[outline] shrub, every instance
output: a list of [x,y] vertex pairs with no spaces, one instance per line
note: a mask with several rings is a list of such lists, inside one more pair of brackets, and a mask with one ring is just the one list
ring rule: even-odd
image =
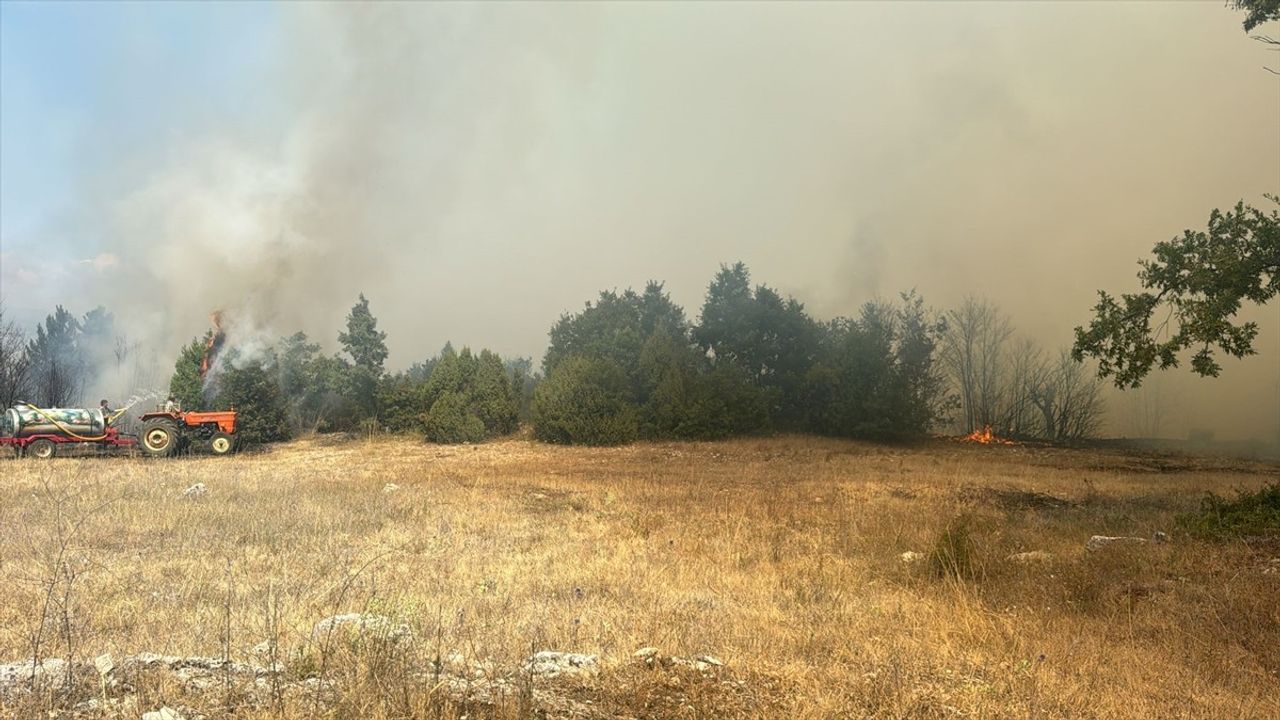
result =
[[1177,523],[1190,533],[1201,537],[1222,539],[1236,537],[1259,536],[1280,536],[1280,483],[1273,483],[1253,492],[1239,491],[1233,500],[1227,500],[1213,493],[1206,494],[1198,511],[1180,516]]
[[219,375],[217,381],[218,392],[215,405],[220,408],[234,408],[237,413],[237,427],[236,436],[239,444],[248,445],[285,440],[290,436],[287,410],[283,395],[280,390],[274,373],[267,371],[260,362],[249,362],[240,367],[227,367]]
[[576,355],[567,358],[556,366],[536,390],[532,410],[534,436],[543,441],[562,444],[613,445],[631,442],[638,437],[638,425],[635,408],[628,400],[626,374],[617,363],[603,358],[592,358]]
[[446,392],[433,403],[425,419],[425,433],[428,440],[439,443],[479,442],[485,439],[488,435],[485,423],[469,408],[467,395],[457,392]]

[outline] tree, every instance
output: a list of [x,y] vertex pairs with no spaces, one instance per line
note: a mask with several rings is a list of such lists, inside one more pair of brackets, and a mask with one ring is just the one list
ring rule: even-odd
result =
[[339,334],[338,339],[357,367],[367,370],[376,378],[381,375],[384,361],[389,356],[385,342],[386,333],[377,329],[377,322],[370,310],[368,301],[361,292],[356,304],[347,316],[347,331]]
[[749,270],[740,262],[730,266],[723,266],[709,285],[698,325],[692,331],[692,338],[703,351],[713,356],[715,364],[728,363],[737,366],[760,387],[770,391],[775,403],[770,417],[782,428],[801,429],[807,409],[802,402],[804,379],[815,362],[819,345],[819,326],[805,313],[803,304],[764,285],[751,288]]
[[1244,31],[1249,32],[1267,22],[1280,19],[1280,0],[1232,0],[1232,4],[1238,9],[1247,11],[1243,25]]
[[942,363],[958,390],[963,418],[962,430],[967,433],[988,426],[999,426],[1001,406],[1005,400],[1006,387],[1003,381],[1006,344],[1013,332],[1011,323],[991,301],[970,296],[964,299],[958,307],[948,312],[941,354]]
[[609,358],[572,355],[560,360],[536,390],[532,410],[534,434],[539,440],[560,444],[613,445],[631,442],[638,437],[638,425],[635,407],[629,399],[628,379],[622,367]]
[[61,306],[57,306],[54,313],[46,317],[45,324],[37,326],[36,336],[27,345],[29,389],[34,396],[29,400],[45,407],[55,407],[68,405],[82,393],[84,364],[77,348],[77,337],[81,329],[80,322],[70,313]]
[[0,411],[11,406],[20,401],[26,401],[29,393],[28,374],[29,355],[24,351],[25,339],[20,328],[13,321],[4,319],[4,306],[0,303]]
[[180,351],[169,385],[169,391],[185,410],[199,410],[204,408],[203,380],[200,376],[200,364],[212,333],[208,332],[203,340],[195,338]]
[[648,337],[660,329],[674,337],[687,338],[688,330],[683,310],[671,301],[660,283],[650,281],[642,294],[629,289],[621,293],[603,290],[594,305],[588,302],[582,312],[561,317],[550,331],[550,343],[543,362],[544,372],[547,376],[565,359],[575,354],[608,359],[622,368],[633,393],[640,390],[633,384],[638,378],[640,353]]
[[[1222,369],[1216,355],[1218,350],[1238,359],[1255,353],[1253,346],[1258,330],[1256,322],[1236,324],[1232,320],[1245,301],[1264,306],[1280,289],[1280,211],[1265,213],[1240,203],[1226,214],[1216,209],[1210,215],[1206,232],[1186,230],[1182,236],[1154,246],[1154,259],[1141,261],[1138,276],[1145,292],[1121,295],[1120,300],[1101,290],[1089,327],[1076,327],[1072,355],[1078,362],[1086,357],[1096,358],[1100,377],[1111,377],[1117,387],[1137,387],[1155,366],[1163,369],[1179,366],[1179,352],[1197,346],[1191,360],[1192,370],[1202,376],[1218,376]],[[1268,196],[1270,200],[1280,206],[1280,198]]]
[[1031,381],[1030,398],[1041,414],[1043,422],[1041,434],[1046,439],[1059,442],[1072,441],[1094,436],[1100,427],[1103,410],[1100,380],[1090,374],[1064,350],[1054,363],[1042,365]]
[[240,444],[256,444],[286,440],[289,436],[288,411],[275,374],[261,361],[236,362],[236,358],[228,357],[220,374],[215,404],[222,408],[234,408],[237,413],[237,437]]
[[295,434],[316,428],[319,423],[323,404],[322,389],[316,378],[316,363],[319,356],[320,345],[309,342],[306,333],[299,332],[281,340],[277,349],[275,367],[279,387],[286,403],[290,426]]

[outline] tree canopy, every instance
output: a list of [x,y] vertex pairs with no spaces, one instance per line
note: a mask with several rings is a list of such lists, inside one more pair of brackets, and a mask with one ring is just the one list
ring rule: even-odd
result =
[[372,314],[366,297],[361,293],[356,304],[347,316],[347,331],[339,333],[338,340],[357,366],[378,374],[382,372],[384,362],[389,354],[385,343],[386,333],[377,329],[377,321]]
[[[1268,213],[1239,203],[1226,213],[1216,209],[1211,213],[1206,231],[1185,230],[1182,236],[1155,245],[1153,259],[1141,261],[1138,277],[1145,291],[1115,297],[1101,290],[1090,325],[1076,328],[1073,358],[1095,357],[1101,377],[1110,377],[1118,387],[1137,387],[1156,365],[1162,369],[1178,366],[1180,352],[1197,347],[1191,359],[1192,370],[1202,376],[1219,376],[1218,351],[1238,359],[1256,353],[1253,346],[1258,330],[1256,322],[1237,323],[1234,318],[1245,302],[1262,305],[1275,296],[1280,286],[1280,209]],[[1280,206],[1280,198],[1268,196],[1269,200]]]

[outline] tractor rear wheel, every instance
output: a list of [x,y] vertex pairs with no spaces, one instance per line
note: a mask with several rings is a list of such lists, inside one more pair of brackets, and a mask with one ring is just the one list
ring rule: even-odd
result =
[[55,453],[55,445],[52,441],[45,439],[38,439],[31,443],[26,452],[32,456],[41,459],[50,459],[54,457]]
[[235,439],[233,435],[222,432],[216,432],[210,439],[209,446],[212,453],[216,455],[225,455],[229,454],[234,450],[235,444]]
[[156,418],[147,421],[143,426],[140,438],[140,444],[143,451],[148,455],[154,457],[166,457],[171,455],[176,451],[180,441],[180,435],[176,425],[173,421],[162,418]]

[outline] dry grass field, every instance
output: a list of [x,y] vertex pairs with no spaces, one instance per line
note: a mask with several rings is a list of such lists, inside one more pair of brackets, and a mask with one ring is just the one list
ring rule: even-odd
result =
[[[1178,533],[1174,516],[1195,509],[1204,493],[1256,488],[1280,477],[1276,465],[1142,454],[934,442],[913,448],[782,437],[703,444],[647,444],[611,449],[555,448],[518,439],[473,446],[434,446],[401,439],[308,439],[230,458],[0,460],[0,664],[48,656],[82,661],[147,652],[279,664],[280,672],[254,682],[225,671],[225,681],[197,687],[172,673],[116,670],[105,677],[75,675],[69,696],[50,682],[0,696],[0,716],[130,717],[168,705],[189,718],[666,717],[889,718],[1278,718],[1280,703],[1280,546],[1263,542],[1206,543]],[[377,614],[412,629],[412,637],[310,637],[314,622],[353,611]],[[598,672],[552,678],[520,672],[523,660],[539,649],[597,654]],[[1091,534],[1150,536],[1167,531],[1170,541],[1084,550]],[[715,656],[725,665],[638,661],[634,652],[658,647],[661,658]],[[1052,557],[1022,564],[1008,555],[1043,550]],[[194,483],[206,484],[203,497],[183,496]],[[467,682],[445,677],[461,662]]]

